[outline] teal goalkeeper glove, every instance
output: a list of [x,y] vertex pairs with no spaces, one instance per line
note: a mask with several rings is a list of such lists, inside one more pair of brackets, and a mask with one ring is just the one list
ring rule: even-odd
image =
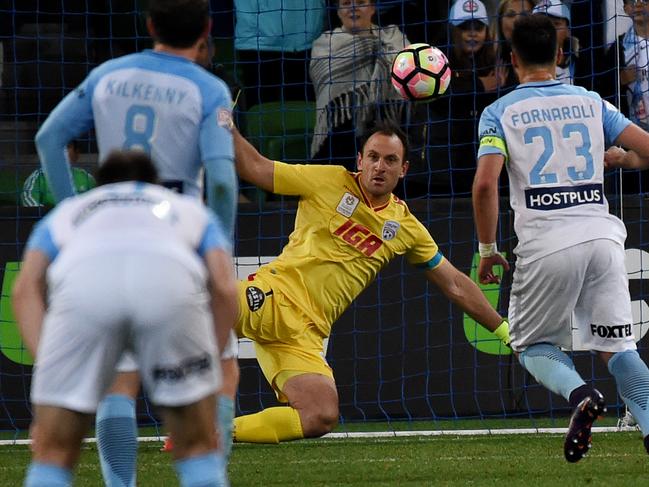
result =
[[493,333],[500,339],[505,346],[510,346],[509,325],[507,319],[503,319],[500,325],[495,329]]

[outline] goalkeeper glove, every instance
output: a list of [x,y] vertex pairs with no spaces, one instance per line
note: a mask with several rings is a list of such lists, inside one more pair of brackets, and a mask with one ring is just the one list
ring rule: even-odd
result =
[[504,318],[500,325],[495,329],[493,333],[500,339],[505,346],[510,346],[509,325],[508,321]]

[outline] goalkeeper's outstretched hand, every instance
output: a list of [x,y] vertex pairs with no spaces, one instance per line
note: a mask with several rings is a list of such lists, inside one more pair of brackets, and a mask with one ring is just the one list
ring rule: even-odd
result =
[[509,324],[506,318],[501,323],[493,332],[501,341],[505,346],[509,347],[510,345]]

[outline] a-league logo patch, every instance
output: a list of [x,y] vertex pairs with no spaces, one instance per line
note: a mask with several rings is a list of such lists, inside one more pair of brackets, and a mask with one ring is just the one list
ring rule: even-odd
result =
[[352,215],[359,203],[359,198],[348,192],[346,192],[343,196],[337,208],[337,212],[348,218],[352,216]]
[[264,303],[265,299],[265,294],[262,290],[258,288],[253,286],[246,287],[246,297],[248,306],[251,311],[256,311],[260,309]]
[[224,108],[219,108],[217,115],[217,125],[225,128],[229,130],[233,128],[234,123],[233,122],[231,110]]
[[382,231],[382,238],[387,241],[391,240],[395,238],[400,227],[400,223],[395,221],[387,220],[384,224]]

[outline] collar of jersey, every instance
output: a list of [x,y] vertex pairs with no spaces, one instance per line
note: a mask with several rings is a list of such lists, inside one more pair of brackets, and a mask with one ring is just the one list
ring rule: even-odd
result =
[[522,84],[520,84],[514,89],[518,89],[530,87],[535,87],[554,86],[562,84],[561,82],[555,79],[554,80],[540,81],[533,81]]
[[354,173],[354,179],[363,199],[364,203],[371,209],[376,212],[380,211],[386,208],[390,205],[393,196],[391,193],[389,199],[385,204],[375,207],[372,206],[370,201],[365,192],[359,180],[361,172]]
[[194,62],[185,57],[170,53],[158,51],[154,51],[153,49],[146,49],[141,52],[150,55],[160,57],[170,58],[176,60],[184,62],[192,63]]

